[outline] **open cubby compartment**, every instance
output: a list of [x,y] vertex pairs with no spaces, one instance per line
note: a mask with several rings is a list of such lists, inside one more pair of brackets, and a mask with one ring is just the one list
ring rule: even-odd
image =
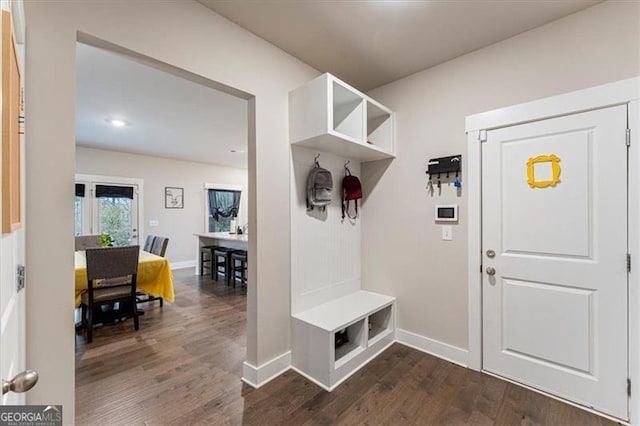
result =
[[337,81],[333,81],[332,86],[332,99],[333,131],[359,142],[363,142],[365,130],[363,125],[364,121],[364,100],[359,94],[342,85]]
[[[334,369],[338,368],[353,358],[364,350],[366,346],[365,319],[363,318],[353,323],[345,328],[348,340],[339,347],[334,347]],[[332,342],[335,342],[335,334],[345,329],[340,329],[332,333]]]
[[394,151],[393,140],[393,116],[392,112],[373,100],[367,98],[366,107],[366,125],[367,143],[385,151],[393,153]]
[[389,305],[373,313],[368,318],[368,342],[370,345],[383,338],[393,332],[393,305]]

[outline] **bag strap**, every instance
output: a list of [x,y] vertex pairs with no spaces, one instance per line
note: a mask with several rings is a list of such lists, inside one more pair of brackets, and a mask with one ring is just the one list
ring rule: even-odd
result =
[[343,200],[342,207],[342,219],[344,219],[346,214],[349,218],[353,220],[357,219],[358,215],[358,201],[356,198],[355,203],[355,215],[353,216],[352,217],[349,213],[349,206],[350,200]]

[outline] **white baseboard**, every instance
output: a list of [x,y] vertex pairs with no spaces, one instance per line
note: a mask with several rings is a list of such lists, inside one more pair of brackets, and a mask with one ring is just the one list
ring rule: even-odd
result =
[[302,376],[316,385],[320,387],[326,391],[331,392],[332,389],[310,376],[305,373],[294,366],[293,365],[289,368],[293,371]]
[[245,361],[243,364],[243,376],[241,380],[245,383],[254,388],[258,388],[279,376],[291,368],[291,351],[289,351],[257,367]]
[[[334,385],[330,389],[300,371],[291,365],[291,350],[257,367],[245,361],[243,364],[243,376],[241,380],[245,383],[254,388],[260,387],[281,375],[290,369],[295,371],[321,387],[330,391],[334,389],[346,379],[347,377]],[[468,354],[468,350],[457,347],[432,339],[401,329],[396,329],[396,342],[465,367],[467,366]],[[394,342],[390,342],[370,357],[361,367],[365,365],[389,347]],[[361,368],[359,367],[347,376],[350,376]]]
[[442,342],[401,329],[396,329],[396,341],[404,345],[427,353],[465,367],[468,367],[468,350],[464,349]]
[[342,378],[330,387],[323,384],[309,375],[292,365],[290,368],[293,372],[294,371],[328,392],[331,392],[352,376],[387,349],[396,342],[395,340],[391,340],[377,351],[370,356],[356,368],[349,372],[346,376]]
[[196,266],[196,262],[197,261],[193,260],[191,261],[173,262],[170,264],[171,270],[175,270],[191,268]]

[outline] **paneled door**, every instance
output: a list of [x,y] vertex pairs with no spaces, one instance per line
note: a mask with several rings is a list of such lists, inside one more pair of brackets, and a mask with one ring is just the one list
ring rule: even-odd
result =
[[[8,6],[3,1],[1,17],[3,76],[10,75],[2,83],[2,100],[3,108],[1,125],[4,143],[6,138],[18,148],[11,157],[5,157],[2,166],[12,168],[17,175],[17,185],[12,189],[2,185],[0,189],[0,195],[8,195],[2,191],[15,190],[20,193],[11,200],[19,205],[7,206],[0,202],[0,213],[13,212],[17,214],[10,223],[14,225],[0,234],[0,377],[4,385],[0,405],[23,405],[26,400],[23,392],[35,384],[37,377],[27,372],[26,355],[26,341],[25,258],[25,180],[24,139],[20,134],[17,117],[15,121],[11,119],[18,111],[16,107],[20,94],[20,74],[21,54],[17,48],[13,16],[8,10],[3,8]],[[2,156],[6,155],[7,151],[3,149]],[[34,287],[33,291],[39,290]]]
[[628,375],[627,299],[628,295],[627,248],[627,149],[625,136],[627,119],[626,105],[603,109],[488,131],[486,142],[482,142],[483,332],[483,369],[623,419],[628,419],[627,379]]

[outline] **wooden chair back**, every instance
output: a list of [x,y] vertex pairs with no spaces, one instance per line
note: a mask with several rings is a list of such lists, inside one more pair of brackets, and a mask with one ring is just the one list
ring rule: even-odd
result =
[[143,250],[147,252],[151,252],[152,250],[153,244],[155,240],[156,237],[153,235],[148,235],[146,239],[145,244]]
[[80,251],[92,248],[101,248],[100,239],[100,235],[82,235],[75,237],[75,251]]

